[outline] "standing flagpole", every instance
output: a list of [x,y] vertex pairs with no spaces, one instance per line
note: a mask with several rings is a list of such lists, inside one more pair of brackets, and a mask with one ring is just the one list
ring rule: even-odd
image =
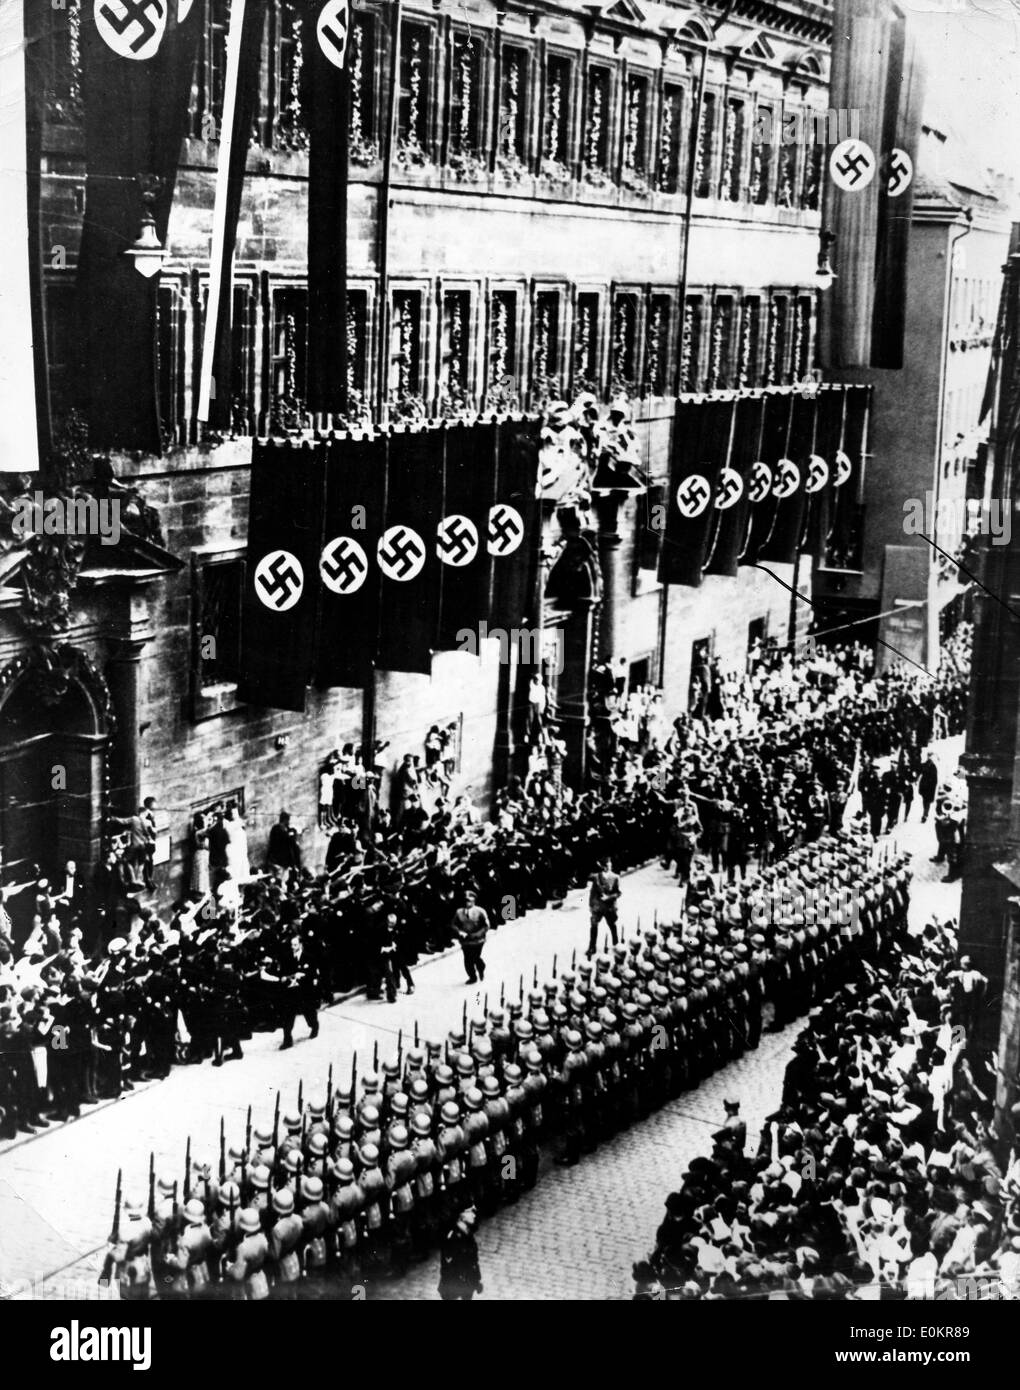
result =
[[213,227],[210,249],[209,283],[203,337],[197,418],[201,422],[208,422],[211,400],[214,394],[213,371],[218,331],[218,317],[223,278],[228,191],[241,57],[241,46],[246,0],[232,0],[226,50],[226,66],[223,111],[215,189]]

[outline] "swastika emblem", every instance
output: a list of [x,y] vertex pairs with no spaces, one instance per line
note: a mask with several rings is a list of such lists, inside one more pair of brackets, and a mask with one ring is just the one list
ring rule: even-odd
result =
[[763,461],[758,461],[753,464],[748,487],[749,495],[752,501],[757,503],[763,500],[771,490],[772,484],[772,471]]
[[437,554],[442,562],[457,567],[462,567],[472,562],[478,553],[479,543],[478,531],[473,522],[462,514],[452,514],[443,519],[437,528]]
[[827,462],[820,456],[814,453],[809,459],[807,480],[805,485],[807,493],[814,493],[820,490],[828,481],[829,473]]
[[850,192],[860,192],[869,185],[875,173],[877,160],[871,147],[861,140],[852,137],[837,144],[832,152],[829,165],[831,177],[838,188]]
[[724,467],[720,474],[718,491],[715,500],[714,506],[720,510],[726,510],[735,504],[743,494],[743,482],[738,472],[732,468]]
[[776,473],[776,479],[773,490],[774,496],[781,500],[785,499],[795,492],[800,483],[800,472],[792,460],[784,458],[778,461]]
[[898,197],[909,187],[912,181],[914,172],[913,163],[908,153],[900,148],[893,148],[890,154],[887,190],[889,197]]
[[335,538],[324,547],[320,559],[320,574],[326,587],[336,594],[342,596],[351,595],[361,588],[368,574],[368,563],[366,554],[362,546],[350,537],[341,535]]
[[93,11],[96,29],[106,45],[120,57],[136,60],[145,60],[152,57],[158,50],[166,29],[168,4],[166,0],[94,0]]
[[396,525],[387,529],[378,542],[377,556],[380,567],[387,577],[398,582],[407,582],[418,576],[424,566],[426,555],[426,547],[417,532],[405,525]]
[[349,17],[347,0],[328,0],[320,11],[316,26],[317,37],[322,53],[331,64],[338,68],[343,68],[348,36]]
[[524,524],[519,512],[515,508],[503,503],[498,503],[490,508],[488,528],[487,548],[490,555],[501,558],[513,553],[520,545],[524,536]]
[[291,552],[282,549],[269,552],[257,565],[254,575],[254,584],[256,595],[265,606],[275,612],[285,612],[294,606],[301,597],[304,586],[304,576],[301,564]]
[[852,472],[852,464],[848,455],[842,451],[838,451],[835,458],[835,473],[833,481],[836,487],[842,486],[850,477]]
[[696,473],[690,475],[677,487],[676,502],[681,515],[688,519],[693,519],[700,515],[707,507],[711,498],[711,489],[706,477]]

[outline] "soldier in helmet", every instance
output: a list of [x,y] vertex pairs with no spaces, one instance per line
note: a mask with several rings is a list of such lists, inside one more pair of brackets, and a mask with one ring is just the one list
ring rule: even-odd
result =
[[489,1188],[492,1181],[490,1158],[487,1142],[489,1138],[489,1121],[485,1111],[483,1093],[476,1087],[470,1087],[463,1096],[465,1111],[463,1128],[467,1146],[467,1175],[472,1203],[477,1207],[486,1205],[489,1200]]
[[126,1301],[148,1301],[155,1296],[150,1255],[153,1228],[140,1201],[129,1199],[123,1204],[127,1227],[122,1230],[120,1240],[109,1248],[117,1270],[120,1299]]
[[411,1257],[411,1229],[415,1198],[415,1181],[417,1174],[417,1162],[410,1148],[410,1136],[405,1124],[393,1122],[387,1133],[389,1153],[385,1165],[385,1181],[389,1196],[390,1273],[399,1278],[405,1273]]
[[563,1110],[565,1145],[563,1153],[556,1161],[561,1166],[572,1166],[578,1162],[584,1140],[584,1120],[587,1096],[588,1076],[587,1058],[584,1049],[584,1040],[580,1032],[572,1027],[565,1031],[564,1037],[567,1053],[563,1063]]
[[477,1221],[477,1215],[474,1208],[470,1206],[461,1211],[445,1238],[441,1248],[439,1292],[443,1301],[471,1301],[475,1294],[484,1291],[480,1272],[477,1245],[473,1234]]
[[209,1263],[211,1276],[217,1280],[224,1256],[232,1253],[240,1241],[239,1217],[242,1209],[240,1187],[236,1182],[228,1181],[220,1187],[215,1200],[217,1210],[210,1224],[210,1252]]
[[349,1298],[354,1284],[359,1278],[361,1269],[359,1247],[364,1199],[362,1189],[356,1179],[354,1166],[348,1158],[341,1158],[336,1163],[334,1172],[336,1185],[332,1200],[332,1220],[336,1233],[336,1263],[341,1297]]
[[441,1169],[443,1199],[439,1209],[445,1225],[450,1225],[463,1203],[462,1196],[467,1186],[466,1175],[467,1140],[461,1121],[460,1106],[455,1100],[444,1102],[441,1109],[437,1146]]
[[432,1136],[432,1117],[430,1111],[418,1108],[411,1118],[411,1152],[415,1160],[414,1205],[411,1224],[411,1235],[413,1258],[422,1259],[432,1246],[437,1228],[437,1213],[438,1181],[442,1180],[438,1147]]
[[300,1216],[296,1215],[294,1194],[290,1187],[281,1187],[273,1193],[271,1203],[275,1219],[268,1232],[268,1269],[272,1279],[273,1296],[278,1299],[293,1300],[297,1294],[297,1287],[301,1278],[301,1264],[299,1252],[303,1237],[303,1224]]
[[306,1175],[300,1180],[298,1211],[303,1226],[300,1250],[304,1278],[303,1296],[320,1297],[325,1296],[325,1278],[332,1227],[332,1216],[322,1179],[315,1175]]
[[224,1272],[237,1291],[236,1296],[245,1301],[263,1301],[269,1297],[269,1286],[265,1271],[265,1267],[269,1254],[269,1243],[262,1230],[259,1211],[247,1207],[240,1214],[238,1225],[241,1238],[234,1252],[227,1256],[228,1262]]
[[209,1281],[208,1261],[213,1249],[211,1236],[203,1203],[195,1197],[183,1204],[183,1225],[175,1246],[167,1250],[164,1256],[164,1264],[170,1273],[171,1283],[162,1293],[162,1297],[186,1298],[190,1296],[201,1298]]

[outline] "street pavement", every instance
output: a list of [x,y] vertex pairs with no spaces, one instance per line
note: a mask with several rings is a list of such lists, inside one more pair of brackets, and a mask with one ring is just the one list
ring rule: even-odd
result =
[[[469,1017],[480,1014],[485,1001],[529,989],[536,964],[540,982],[586,948],[588,931],[584,888],[571,892],[562,908],[537,911],[499,925],[486,942],[487,971],[484,986],[466,986],[459,950],[423,963],[414,972],[416,992],[389,1004],[354,996],[320,1013],[320,1035],[313,1041],[299,1019],[293,1050],[279,1052],[280,1035],[259,1034],[245,1046],[245,1059],[214,1069],[210,1064],[176,1067],[166,1080],[140,1085],[122,1100],[91,1108],[81,1119],[10,1143],[0,1154],[0,1297],[93,1297],[109,1231],[117,1170],[123,1167],[125,1195],[145,1197],[150,1150],[155,1154],[157,1174],[182,1177],[187,1136],[191,1135],[193,1156],[217,1163],[220,1116],[225,1118],[227,1141],[243,1139],[248,1104],[255,1120],[271,1121],[278,1088],[283,1112],[294,1103],[302,1080],[305,1097],[324,1089],[330,1063],[336,1080],[349,1076],[355,1051],[359,1075],[369,1070],[377,1043],[380,1063],[396,1055],[399,1032],[408,1046],[417,1020],[420,1037],[442,1039],[468,1006]],[[570,1169],[556,1168],[546,1153],[537,1189],[481,1226],[478,1238],[486,1298],[604,1299],[629,1297],[631,1264],[650,1250],[666,1199],[691,1157],[711,1150],[710,1134],[723,1120],[722,1098],[732,1094],[740,1099],[753,1145],[763,1118],[777,1104],[796,1024],[778,1034],[764,1034],[761,1046]],[[959,916],[959,884],[940,885],[942,866],[929,863],[935,846],[934,826],[919,824],[920,804],[915,800],[911,822],[883,838],[911,851],[915,874],[910,917]],[[683,897],[673,879],[654,862],[626,876],[620,919],[625,938],[641,927],[678,918]],[[410,1299],[436,1296],[437,1263],[435,1255],[398,1283],[366,1289],[366,1296]],[[945,772],[955,765],[959,740],[940,751]]]

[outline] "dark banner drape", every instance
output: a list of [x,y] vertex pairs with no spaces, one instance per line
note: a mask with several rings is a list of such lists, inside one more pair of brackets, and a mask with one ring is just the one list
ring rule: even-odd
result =
[[487,548],[492,561],[492,578],[489,617],[490,626],[509,630],[527,620],[534,622],[541,518],[537,494],[540,421],[507,419],[497,425],[496,491],[487,529]]
[[759,559],[784,564],[792,563],[801,543],[808,499],[809,460],[814,450],[815,421],[817,408],[815,396],[794,392],[792,398],[792,413],[786,456],[779,461],[774,471],[773,493],[777,500],[776,513],[769,537],[759,553]]
[[871,366],[890,369],[902,369],[903,360],[909,242],[914,196],[914,178],[907,175],[916,169],[924,89],[924,70],[913,34],[908,33],[905,15],[894,11],[889,28],[890,47],[886,83],[882,154],[879,177],[875,288],[871,351]]
[[837,278],[821,298],[819,347],[823,365],[832,368],[870,365],[875,296],[876,244],[882,176],[885,99],[889,46],[890,0],[834,0],[829,100],[829,110],[856,112],[859,120],[859,142],[837,156],[834,148],[826,153],[840,165],[843,188],[835,181],[831,167],[827,168],[822,226],[835,233],[834,264]]
[[177,0],[171,4],[121,7],[82,4],[79,11],[85,144],[86,194],[77,276],[77,308],[81,363],[81,405],[89,422],[91,446],[161,452],[156,363],[156,313],[158,276],[144,277],[124,252],[137,240],[146,209],[139,180],[158,180],[150,207],[160,242],[165,243],[181,145],[186,129],[192,72],[201,26],[201,6],[193,3],[182,24],[177,22]]
[[232,131],[225,215],[225,232],[213,372],[214,392],[210,400],[209,424],[220,429],[229,429],[231,424],[234,341],[232,327],[233,294],[232,271],[248,150],[259,97],[260,58],[267,5],[267,0],[246,0],[241,34],[239,75]]
[[714,503],[721,512],[720,524],[712,558],[706,572],[736,577],[738,569],[738,560],[747,535],[751,505],[749,491],[751,469],[760,454],[766,397],[762,394],[738,398],[728,467],[734,476],[723,478]]
[[440,610],[437,647],[441,650],[456,650],[462,645],[457,635],[468,628],[476,634],[481,621],[488,618],[492,559],[488,553],[487,538],[490,511],[495,499],[496,463],[496,424],[481,421],[474,425],[452,424],[445,432],[445,502],[441,526],[435,540],[440,563]]
[[322,0],[305,0],[302,23],[303,45],[304,113],[309,135],[308,176],[308,406],[311,411],[345,413],[347,408],[347,230],[349,55],[341,68],[327,57],[323,44],[338,58],[340,49],[327,35],[334,34],[342,41],[347,35],[331,22],[321,44],[316,37],[316,22],[323,7]]
[[319,444],[280,444],[258,440],[253,443],[248,543],[242,625],[240,697],[245,701],[265,707],[304,711],[306,687],[312,676],[319,563],[322,541],[326,446]]
[[740,563],[755,564],[770,540],[779,505],[775,490],[780,463],[787,455],[792,428],[793,393],[788,390],[766,392],[764,417],[759,455],[752,466],[749,482],[750,519],[744,550],[740,557]]
[[664,482],[654,482],[649,484],[643,496],[637,498],[638,533],[637,537],[638,569],[656,572],[658,568],[668,502],[668,484]]
[[315,676],[320,685],[363,688],[372,675],[378,626],[379,574],[376,557],[378,541],[382,531],[385,503],[387,438],[383,436],[369,439],[340,439],[329,444],[326,468],[324,538],[317,579],[321,586]]
[[827,538],[835,567],[842,567],[848,558],[854,556],[859,538],[855,534],[860,518],[860,504],[863,495],[864,465],[863,452],[866,446],[868,421],[872,388],[868,386],[848,386],[846,390],[846,401],[842,450],[846,460],[843,470],[846,480],[839,484],[839,474],[834,480],[831,527]]
[[429,674],[438,631],[440,580],[440,564],[436,551],[437,529],[444,514],[444,430],[428,429],[415,432],[393,431],[388,449],[385,526],[376,551],[380,575],[378,669]]
[[674,419],[670,487],[664,540],[659,565],[659,578],[663,583],[700,586],[718,520],[718,513],[713,505],[719,474],[725,463],[732,421],[733,401],[710,400],[678,401]]
[[818,560],[823,559],[825,539],[829,531],[837,489],[838,465],[837,455],[841,449],[846,388],[839,384],[825,384],[820,388],[817,399],[817,413],[815,439],[815,452],[825,465],[824,485],[811,493],[809,501],[809,515],[806,528],[804,548]]

